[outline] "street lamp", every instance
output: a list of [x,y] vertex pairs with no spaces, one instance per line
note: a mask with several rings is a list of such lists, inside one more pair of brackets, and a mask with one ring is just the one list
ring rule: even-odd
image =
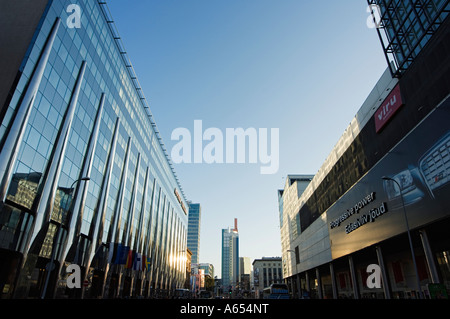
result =
[[401,185],[400,186],[399,182],[392,178],[383,175],[382,179],[385,180],[391,181],[393,182],[399,187],[400,195],[402,202],[403,211],[406,225],[409,242],[412,258],[416,276],[417,283],[417,287],[420,299],[422,298],[422,294],[420,285],[420,281],[419,277],[418,270],[415,258],[415,255],[412,242],[409,225],[405,207]]
[[[47,264],[47,274],[43,290],[41,297],[41,299],[44,299],[46,294],[47,289],[50,278],[51,271],[55,268],[54,262],[55,246],[54,244],[52,247],[51,261]],[[82,177],[82,178],[75,180],[70,187],[69,195],[71,194],[73,189],[74,185],[80,181],[86,181],[90,180],[90,177]],[[59,233],[59,228],[58,231]]]

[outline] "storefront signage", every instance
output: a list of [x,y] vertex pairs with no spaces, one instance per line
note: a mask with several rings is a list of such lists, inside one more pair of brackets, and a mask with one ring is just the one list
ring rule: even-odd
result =
[[[373,222],[387,211],[384,201],[380,206],[370,209],[368,213],[361,215],[355,222],[351,222],[345,226],[346,235],[348,234],[369,222]],[[337,218],[330,222],[330,228],[333,229],[340,226],[343,222],[353,215],[355,214],[359,214],[361,209],[370,203],[375,199],[375,192],[371,192],[356,203],[350,208],[348,209]]]
[[174,193],[176,197],[182,208],[182,209],[187,216],[187,213],[188,215],[187,210],[181,198],[181,197],[176,188],[174,189]]
[[375,220],[386,212],[387,212],[386,206],[387,205],[383,202],[380,207],[374,208],[370,210],[368,214],[363,215],[354,222],[353,223],[349,223],[345,228],[346,234],[348,234],[369,222],[374,222]]
[[[404,233],[406,219],[411,230],[415,229],[450,217],[450,211],[446,208],[450,207],[450,179],[440,178],[449,170],[450,138],[450,122],[445,114],[450,114],[450,98],[443,102],[412,130],[356,183],[331,206],[326,211],[332,258],[336,259]],[[400,187],[388,179],[383,179],[384,175],[399,182]]]
[[375,119],[376,132],[378,133],[385,125],[388,121],[398,110],[403,104],[399,85],[397,85],[392,91],[375,113],[374,117]]
[[336,219],[331,222],[330,224],[330,228],[332,229],[339,226],[343,222],[351,216],[356,213],[359,213],[359,210],[375,199],[375,192],[372,192],[363,198],[359,201],[352,207],[348,209]]

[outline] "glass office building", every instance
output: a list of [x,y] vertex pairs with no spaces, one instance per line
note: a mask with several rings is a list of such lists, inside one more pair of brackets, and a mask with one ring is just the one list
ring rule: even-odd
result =
[[225,293],[229,289],[233,290],[239,282],[239,235],[237,227],[237,221],[235,218],[235,228],[222,229],[222,280],[223,290]]
[[200,236],[201,214],[201,204],[188,202],[189,207],[188,224],[187,242],[187,246],[192,253],[192,263],[199,264],[200,242]]
[[[105,1],[77,0],[37,0],[32,2],[19,0],[2,2],[1,15],[4,35],[1,51],[10,58],[2,61],[0,66],[12,69],[1,77],[0,147],[0,289],[2,298],[85,298],[143,296],[170,292],[183,285],[186,278],[187,204],[149,108]],[[67,284],[70,264],[79,266],[82,286],[70,289]],[[22,13],[30,15],[19,28],[4,19],[22,19]]]

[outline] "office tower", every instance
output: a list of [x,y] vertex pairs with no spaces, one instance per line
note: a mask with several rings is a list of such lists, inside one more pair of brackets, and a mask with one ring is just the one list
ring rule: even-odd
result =
[[222,229],[222,283],[224,291],[228,289],[234,289],[236,285],[239,281],[239,235],[237,227],[237,219],[235,219],[235,224],[233,229],[229,228],[225,229]]
[[[187,229],[187,203],[165,150],[144,95],[105,1],[77,0],[1,1],[0,17],[2,22],[1,65],[6,71],[1,75],[0,150],[0,258],[2,265],[0,288],[4,298],[106,297],[148,296],[156,292],[167,293],[184,284]],[[69,264],[79,266],[82,287],[69,289],[66,284]]]
[[189,208],[188,223],[187,246],[191,250],[192,254],[192,263],[199,263],[200,257],[199,259],[200,247],[200,237],[201,215],[201,204],[188,202]]

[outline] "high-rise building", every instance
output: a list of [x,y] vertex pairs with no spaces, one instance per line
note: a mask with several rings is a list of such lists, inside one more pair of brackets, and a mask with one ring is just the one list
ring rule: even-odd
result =
[[225,291],[231,287],[232,290],[239,281],[239,235],[237,227],[237,219],[235,219],[235,224],[233,229],[229,228],[225,229],[222,229],[222,284]]
[[191,250],[192,254],[192,263],[199,263],[200,257],[199,258],[200,248],[200,237],[201,215],[201,204],[188,202],[189,208],[188,223],[187,246]]
[[[3,298],[148,296],[156,292],[167,293],[184,284],[186,275],[187,204],[141,88],[105,1],[83,0],[35,0],[0,1],[1,38],[0,119],[0,256],[1,263],[0,290]],[[66,286],[68,265],[79,266],[82,288]]]

